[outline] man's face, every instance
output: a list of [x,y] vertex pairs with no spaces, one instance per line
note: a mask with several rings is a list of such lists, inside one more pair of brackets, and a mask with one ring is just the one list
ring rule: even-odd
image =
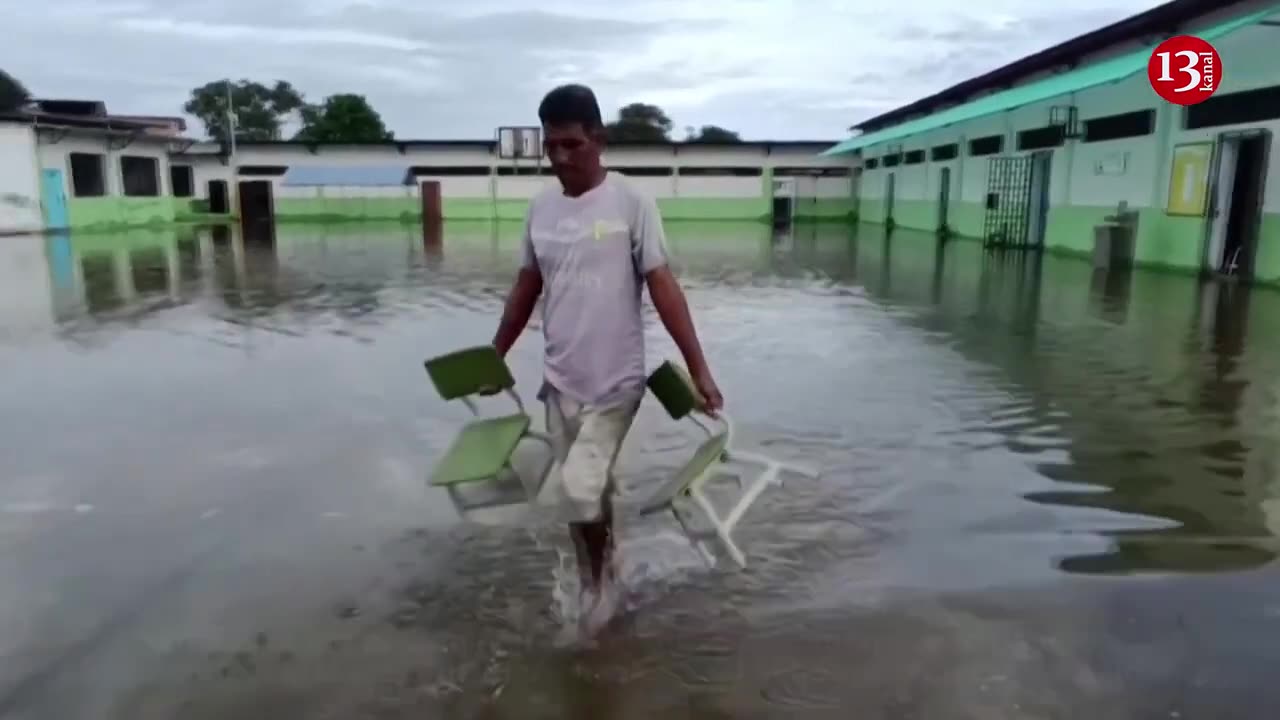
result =
[[566,188],[579,187],[592,181],[600,163],[601,143],[598,135],[586,132],[580,124],[575,123],[562,126],[544,126],[543,131],[544,151],[556,176]]

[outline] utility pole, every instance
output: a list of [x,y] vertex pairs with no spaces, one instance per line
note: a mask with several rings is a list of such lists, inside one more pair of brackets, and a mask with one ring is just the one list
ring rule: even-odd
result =
[[225,82],[226,97],[227,105],[226,112],[227,134],[229,146],[229,155],[234,155],[236,142],[235,137],[235,118],[233,106],[231,83],[229,77]]

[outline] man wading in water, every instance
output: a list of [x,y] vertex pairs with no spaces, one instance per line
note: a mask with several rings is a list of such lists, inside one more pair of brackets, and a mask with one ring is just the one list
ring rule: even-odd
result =
[[525,223],[521,267],[510,293],[493,344],[504,357],[524,329],[539,296],[543,294],[542,325],[545,343],[545,374],[538,396],[547,408],[547,425],[562,472],[561,496],[567,510],[583,588],[582,615],[589,630],[595,632],[612,616],[618,599],[612,519],[613,465],[645,392],[645,359],[641,294],[645,284],[661,320],[681,353],[708,412],[716,413],[723,400],[705,360],[682,289],[668,267],[663,226],[656,204],[601,164],[606,130],[593,91],[581,85],[565,85],[548,92],[539,106],[545,152],[561,187],[546,188],[531,201]]

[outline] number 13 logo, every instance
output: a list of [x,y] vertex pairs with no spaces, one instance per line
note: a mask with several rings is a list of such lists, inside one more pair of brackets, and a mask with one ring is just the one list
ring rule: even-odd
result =
[[1154,50],[1149,61],[1148,76],[1151,86],[1159,96],[1169,102],[1181,105],[1193,105],[1204,101],[1214,94],[1220,85],[1222,76],[1222,61],[1214,47],[1204,40],[1191,36],[1177,36],[1162,43]]

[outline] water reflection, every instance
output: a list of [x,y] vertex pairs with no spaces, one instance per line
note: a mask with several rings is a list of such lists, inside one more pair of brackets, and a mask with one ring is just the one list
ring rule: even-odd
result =
[[[1273,335],[1248,340],[1249,315],[1276,309],[1274,293],[1125,270],[1096,271],[1079,262],[1014,251],[987,251],[965,242],[942,243],[929,235],[803,224],[782,231],[704,226],[675,229],[670,241],[682,270],[694,287],[724,293],[745,280],[756,285],[790,277],[831,287],[862,287],[875,302],[926,311],[895,315],[903,323],[946,333],[947,344],[975,362],[998,371],[1007,407],[978,416],[957,442],[983,448],[986,437],[999,436],[1007,448],[1027,456],[1052,485],[1022,493],[1033,502],[1118,513],[1110,550],[1060,558],[1058,567],[1076,573],[1253,567],[1273,559],[1272,476],[1245,479],[1247,468],[1271,469],[1266,441],[1275,427],[1273,406],[1248,404],[1255,381],[1280,358]],[[371,236],[363,228],[254,225],[253,232],[222,226],[107,236],[51,236],[42,240],[47,274],[23,273],[24,283],[6,283],[24,317],[50,314],[67,334],[96,331],[182,305],[199,304],[202,312],[232,326],[302,338],[314,327],[359,340],[374,326],[407,310],[414,286],[444,283],[443,302],[500,302],[503,284],[514,267],[518,227],[482,224],[447,236],[442,226],[400,227]],[[25,269],[35,238],[8,242],[4,268]],[[1035,460],[1051,448],[1052,460]]]
[[[1248,408],[1250,394],[1272,397],[1273,390],[1255,388],[1261,367],[1275,368],[1279,347],[1273,338],[1245,340],[1252,299],[1276,313],[1280,308],[1272,291],[1199,284],[1190,278],[1126,271],[1094,272],[1087,264],[1026,253],[985,252],[960,242],[939,247],[930,239],[897,232],[891,250],[873,237],[878,273],[867,287],[872,295],[894,303],[930,302],[936,311],[914,319],[920,325],[945,331],[966,356],[1000,369],[1019,398],[1007,414],[983,418],[981,431],[1002,435],[1008,448],[1034,456],[1045,446],[1034,433],[1052,427],[1064,434],[1066,456],[1037,467],[1061,487],[1025,493],[1031,501],[1123,513],[1132,520],[1104,533],[1114,541],[1107,552],[1062,556],[1058,566],[1070,572],[1192,571],[1255,567],[1274,559],[1276,546],[1267,510],[1274,491],[1243,480],[1247,468],[1270,449],[1264,438],[1276,429],[1274,409]],[[915,292],[911,278],[931,255],[934,264],[930,293]],[[1050,298],[1050,310],[1042,311],[1043,298]]]
[[[0,242],[0,348],[11,383],[0,384],[1,450],[11,479],[0,488],[0,717],[236,717],[252,706],[304,717],[310,708],[356,717],[589,716],[791,717],[857,707],[896,717],[986,716],[1015,705],[1096,717],[1169,716],[1163,703],[1209,645],[1221,643],[1202,687],[1270,689],[1253,677],[1270,647],[1236,663],[1227,651],[1263,637],[1257,594],[1276,591],[1271,575],[1221,573],[1266,566],[1280,547],[1276,449],[1280,305],[1276,294],[1139,271],[1095,272],[1087,263],[873,228],[672,223],[668,241],[745,442],[823,468],[821,484],[793,483],[766,496],[743,538],[753,561],[746,574],[676,573],[644,587],[643,604],[610,644],[582,655],[556,651],[547,617],[551,530],[465,528],[425,488],[421,477],[465,413],[434,401],[420,373],[421,357],[489,338],[518,259],[519,225],[214,227],[100,236],[56,236]],[[692,440],[649,414],[624,454],[622,486],[634,491],[674,465]],[[511,354],[520,387],[537,381],[539,347],[534,333]],[[1082,583],[1082,575],[1170,574],[1175,585]],[[1207,718],[1244,696],[1228,693],[1197,706]],[[675,352],[652,321],[653,358]],[[638,523],[626,529],[643,540],[661,531]],[[1255,593],[1223,591],[1247,576]],[[1116,680],[1075,687],[1065,676]],[[1189,645],[1184,616],[1201,634]],[[133,637],[161,638],[140,650]]]

